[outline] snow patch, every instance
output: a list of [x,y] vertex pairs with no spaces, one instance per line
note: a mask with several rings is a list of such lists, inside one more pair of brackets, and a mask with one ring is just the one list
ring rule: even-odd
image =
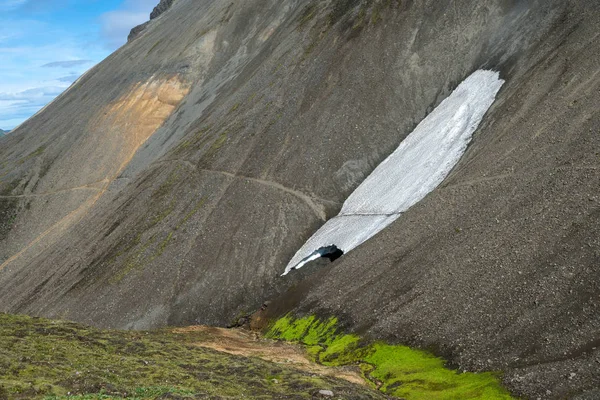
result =
[[320,256],[318,250],[333,244],[345,254],[372,237],[399,218],[401,214],[422,199],[442,182],[463,155],[474,133],[504,82],[499,76],[498,72],[478,70],[465,79],[432,113],[428,115],[400,145],[397,149],[378,166],[346,200],[339,214],[325,223],[298,251],[287,266],[283,275],[301,267]]

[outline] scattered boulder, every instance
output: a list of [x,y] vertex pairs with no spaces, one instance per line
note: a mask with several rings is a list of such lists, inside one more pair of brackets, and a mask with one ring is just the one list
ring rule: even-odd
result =
[[321,396],[328,397],[333,397],[334,395],[334,393],[330,390],[319,390],[318,394]]
[[255,312],[255,313],[251,315],[250,320],[250,329],[253,331],[260,331],[265,328],[268,322],[267,313],[268,308],[271,303],[269,300],[263,303],[260,309]]

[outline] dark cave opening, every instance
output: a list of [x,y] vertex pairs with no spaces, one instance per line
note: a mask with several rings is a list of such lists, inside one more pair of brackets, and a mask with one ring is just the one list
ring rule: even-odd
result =
[[316,253],[319,253],[323,258],[327,258],[332,262],[341,257],[344,253],[343,251],[336,246],[333,245],[329,246],[323,247],[317,250]]
[[336,260],[342,256],[345,253],[335,245],[331,245],[329,246],[325,246],[318,249],[302,260],[295,266],[290,270],[295,270],[300,268],[305,265],[320,258],[327,258],[332,262]]

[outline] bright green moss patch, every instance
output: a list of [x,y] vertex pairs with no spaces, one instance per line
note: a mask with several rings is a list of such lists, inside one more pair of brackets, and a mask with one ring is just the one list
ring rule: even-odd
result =
[[493,373],[461,373],[444,367],[444,361],[427,352],[411,349],[405,346],[395,346],[378,343],[372,345],[373,351],[363,360],[376,367],[370,372],[371,377],[384,383],[382,390],[396,396],[415,399],[510,399],[511,397],[507,391],[501,387],[497,375]]
[[265,335],[270,338],[302,343],[307,345],[308,354],[322,364],[336,366],[357,364],[367,380],[386,394],[408,399],[429,400],[440,399],[511,399],[510,393],[500,385],[497,374],[488,372],[484,373],[462,373],[446,368],[444,360],[430,353],[400,345],[390,345],[380,342],[365,344],[358,335],[339,333],[335,317],[322,322],[313,316],[295,319],[288,315],[276,321]]

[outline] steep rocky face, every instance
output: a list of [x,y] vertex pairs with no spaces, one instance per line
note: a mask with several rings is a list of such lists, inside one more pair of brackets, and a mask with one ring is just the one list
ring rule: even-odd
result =
[[169,9],[173,4],[175,0],[160,0],[160,2],[153,10],[150,15],[150,20],[133,28],[128,36],[128,42],[134,40],[147,28],[151,21],[157,18]]
[[143,23],[132,28],[129,34],[127,39],[128,43],[136,39],[146,28],[150,23],[150,21],[147,21]]
[[[224,325],[273,297],[274,310],[335,314],[345,318],[347,328],[367,331],[374,336],[435,348],[462,368],[507,370],[507,382],[519,395],[556,397],[586,393],[597,387],[598,255],[598,165],[599,45],[597,39],[600,11],[596,1],[520,1],[488,0],[472,3],[373,1],[217,1],[179,0],[138,37],[91,70],[53,103],[0,141],[0,310],[74,319],[104,327],[142,328],[199,322]],[[478,68],[497,70],[506,82],[462,160],[442,185],[383,232],[330,265],[308,267],[283,279],[279,276],[296,251],[327,219],[337,214],[348,195],[458,83]]]
[[152,20],[158,17],[165,12],[171,7],[175,0],[160,0],[159,4],[154,8],[150,15],[150,19]]

